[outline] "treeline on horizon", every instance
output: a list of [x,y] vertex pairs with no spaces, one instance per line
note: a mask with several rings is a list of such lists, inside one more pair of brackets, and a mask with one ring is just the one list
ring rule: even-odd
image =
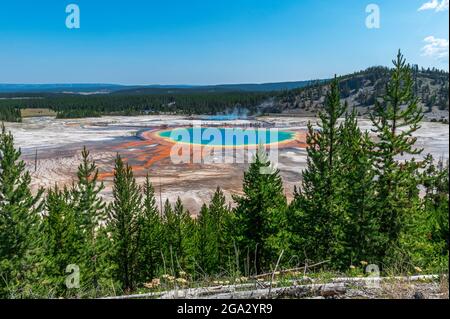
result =
[[[20,114],[16,109],[31,108],[49,108],[57,113],[57,118],[73,118],[96,117],[107,115],[177,114],[189,115],[198,114],[222,114],[239,107],[247,109],[252,114],[263,112],[268,113],[282,113],[284,104],[291,108],[307,109],[316,101],[325,95],[329,88],[330,81],[312,81],[310,85],[297,89],[269,92],[256,92],[202,91],[198,89],[184,89],[162,90],[161,89],[120,91],[109,94],[98,94],[88,95],[53,93],[8,93],[0,94],[0,121],[21,121]],[[365,70],[344,76],[340,78],[340,88],[341,98],[346,98],[355,93],[359,106],[373,106],[376,98],[385,94],[385,88],[393,69],[386,67],[372,67]],[[449,87],[448,72],[436,69],[425,69],[415,65],[410,66],[414,83],[413,88],[415,93],[428,111],[432,111],[432,107],[436,106],[441,110],[448,110],[449,105],[448,92]],[[374,87],[370,90],[365,90],[367,83]],[[260,106],[265,102],[270,102],[265,107]]]
[[0,121],[13,122],[22,122],[22,118],[20,108],[8,105],[1,105],[1,99],[0,102]]
[[61,94],[53,95],[47,95],[42,98],[12,99],[0,100],[0,120],[8,120],[3,114],[3,109],[40,108],[49,108],[57,113],[57,118],[72,118],[95,117],[103,115],[123,115],[128,116],[132,115],[153,114],[206,114],[211,115],[223,113],[241,107],[247,109],[252,113],[256,112],[257,107],[264,101],[270,98],[271,94],[264,92],[192,92],[193,93],[159,94],[147,94],[143,95],[135,94],[113,94],[91,95],[87,96],[83,95],[65,95]]
[[[419,273],[448,274],[449,232],[448,218],[449,180],[448,162],[438,161],[415,147],[416,140],[412,135],[419,127],[423,115],[414,96],[411,72],[399,52],[386,92],[371,114],[375,138],[359,128],[355,111],[351,112],[341,103],[338,79],[333,80],[318,124],[321,130],[314,130],[312,123],[308,125],[307,166],[291,203],[287,201],[279,171],[273,168],[261,147],[243,177],[243,194],[234,196],[235,208],[231,209],[219,187],[210,202],[202,207],[198,218],[192,219],[179,198],[173,206],[167,199],[160,211],[154,191],[148,175],[143,185],[138,185],[131,169],[118,154],[115,161],[112,202],[107,205],[100,195],[104,185],[98,180],[98,169],[84,148],[76,180],[70,187],[41,190],[33,196],[29,188],[31,177],[13,144],[13,136],[3,128],[0,137],[0,279],[0,296],[6,298],[49,297],[95,297],[135,292],[165,282],[181,287],[195,282],[226,278],[232,283],[237,283],[257,274],[322,262],[322,269],[330,272],[363,274],[365,264],[377,264],[384,275]],[[68,290],[65,284],[68,265],[79,267],[81,288]],[[411,155],[417,159],[399,160],[401,155]]]

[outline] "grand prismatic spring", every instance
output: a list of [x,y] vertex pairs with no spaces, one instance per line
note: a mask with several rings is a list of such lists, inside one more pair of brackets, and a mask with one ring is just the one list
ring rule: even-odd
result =
[[175,143],[181,143],[186,144],[219,147],[243,147],[247,146],[252,147],[256,146],[260,144],[273,146],[277,147],[295,139],[297,133],[286,131],[281,131],[277,129],[268,129],[242,128],[192,127],[180,128],[165,130],[158,133],[159,136]]

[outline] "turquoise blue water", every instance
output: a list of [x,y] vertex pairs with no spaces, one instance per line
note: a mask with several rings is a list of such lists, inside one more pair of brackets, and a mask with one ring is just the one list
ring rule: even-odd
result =
[[178,128],[158,133],[162,137],[167,138],[175,142],[180,142],[194,144],[217,146],[241,146],[263,144],[270,144],[287,141],[294,139],[294,132],[282,131],[271,129],[255,129],[225,128],[192,128]]

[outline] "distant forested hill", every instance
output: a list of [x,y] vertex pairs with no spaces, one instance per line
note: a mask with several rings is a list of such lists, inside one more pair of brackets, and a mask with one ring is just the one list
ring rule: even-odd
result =
[[[361,115],[366,114],[374,105],[376,98],[383,95],[391,70],[384,67],[371,67],[366,70],[343,76],[341,78],[340,86],[342,99],[348,103],[349,107],[356,107]],[[416,66],[412,66],[415,83],[414,88],[415,93],[419,98],[419,102],[423,108],[424,112],[433,114],[437,117],[446,114],[448,118],[449,102],[449,73],[441,70],[429,69],[420,69]],[[323,82],[314,84],[305,88],[286,91],[279,95],[273,104],[273,108],[283,113],[311,113],[315,114],[319,108],[323,105],[325,95],[329,88],[328,82],[323,84]]]
[[128,94],[166,94],[175,93],[212,92],[264,92],[286,90],[294,89],[304,87],[310,85],[313,81],[306,81],[284,82],[275,83],[247,84],[231,84],[209,85],[127,85],[105,84],[96,83],[90,84],[22,84],[0,84],[0,93],[28,94],[31,93],[59,93],[87,95],[92,94],[105,94],[109,93]]
[[[257,84],[220,85],[212,86],[176,86],[114,87],[114,92],[91,92],[90,94],[51,92],[49,86],[42,92],[18,92],[0,93],[0,120],[19,120],[17,109],[30,108],[48,108],[56,112],[59,118],[87,117],[109,115],[168,114],[226,114],[239,109],[245,109],[245,114],[279,113],[297,115],[315,115],[322,106],[329,87],[329,80]],[[348,104],[349,108],[356,107],[360,116],[367,114],[374,105],[376,98],[383,95],[391,70],[385,67],[372,67],[365,70],[341,77],[340,85],[341,97]],[[431,69],[422,69],[412,66],[415,81],[414,90],[428,119],[448,119],[449,101],[449,73],[441,70]],[[77,87],[88,91],[88,87]],[[91,89],[99,89],[102,87],[98,86]]]

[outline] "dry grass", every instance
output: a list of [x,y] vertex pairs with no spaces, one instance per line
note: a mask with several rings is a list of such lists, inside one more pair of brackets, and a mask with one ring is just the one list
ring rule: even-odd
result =
[[414,294],[414,286],[407,282],[393,280],[393,281],[387,283],[383,283],[381,287],[381,289],[379,293],[383,298],[392,299],[410,299]]
[[53,111],[53,110],[46,108],[23,108],[25,109],[21,109],[21,116],[25,118],[30,117],[53,116],[56,116],[56,112]]
[[443,295],[443,298],[448,299],[449,299],[449,280],[448,275],[444,275],[446,276],[441,276],[440,281],[440,291]]
[[448,279],[444,276],[438,282],[434,281],[417,281],[413,282],[405,281],[392,280],[382,284],[378,293],[379,297],[389,299],[448,299]]

